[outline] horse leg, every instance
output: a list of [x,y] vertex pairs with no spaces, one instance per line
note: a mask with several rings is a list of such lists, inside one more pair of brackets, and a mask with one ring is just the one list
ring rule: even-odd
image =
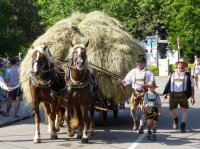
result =
[[81,110],[83,121],[83,132],[82,143],[88,143],[88,109],[90,109],[86,106],[81,106]]
[[51,111],[50,106],[48,103],[43,103],[45,110],[45,117],[48,124],[48,128],[47,131],[50,135],[52,130],[51,127],[51,120],[50,115]]
[[52,131],[50,132],[51,138],[51,139],[56,140],[54,139],[58,139],[57,134],[57,130],[55,126],[56,114],[56,107],[54,105],[55,103],[51,104],[50,103],[51,113],[50,114],[51,128]]
[[52,114],[53,116],[53,110],[51,109],[51,105],[50,104],[45,102],[44,104],[45,110],[45,114],[48,120],[47,119],[48,123],[48,133],[52,136],[49,138],[53,139],[57,139],[57,134],[55,132],[55,115],[53,120],[53,118]]
[[62,116],[61,112],[60,109],[61,111],[62,98],[59,98],[59,97],[55,100],[57,101],[56,108],[56,116],[55,123],[56,131],[59,132],[60,130],[60,119],[63,119],[61,118]]
[[[65,111],[66,123],[66,130],[69,137],[73,137],[75,133],[74,128],[72,128],[71,121],[72,108],[68,102],[66,101],[65,105],[66,109]],[[75,110],[74,110],[73,114],[73,118],[75,118],[76,120],[77,114]]]
[[36,125],[35,132],[34,141],[32,142],[37,143],[41,143],[40,130],[40,122],[41,118],[40,120],[39,108],[39,104],[38,104],[34,106],[33,105],[35,112],[35,127]]
[[90,126],[89,135],[94,135],[94,107],[92,107],[94,106],[90,107]]
[[78,121],[78,126],[77,139],[82,139],[83,133],[83,126],[82,113],[80,106],[78,106],[77,105],[76,110]]

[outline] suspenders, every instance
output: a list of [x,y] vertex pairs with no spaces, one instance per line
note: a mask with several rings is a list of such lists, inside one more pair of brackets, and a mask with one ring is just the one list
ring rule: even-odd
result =
[[147,74],[147,70],[145,70],[144,75],[144,79],[136,79],[136,69],[134,69],[133,81],[135,85],[136,81],[144,81],[144,85],[146,85],[146,80]]
[[153,99],[149,99],[148,94],[149,93],[145,93],[147,94],[148,103],[151,102],[155,102],[155,107],[158,107],[157,99],[158,95],[158,93],[156,93],[156,97]]
[[184,74],[184,78],[182,79],[177,78],[179,79],[175,79],[175,72],[171,75],[173,75],[173,83],[172,81],[173,93],[174,91],[174,82],[177,81],[182,81],[183,85],[183,91],[184,93],[184,89],[185,87],[184,88],[185,84],[185,78],[186,74]]

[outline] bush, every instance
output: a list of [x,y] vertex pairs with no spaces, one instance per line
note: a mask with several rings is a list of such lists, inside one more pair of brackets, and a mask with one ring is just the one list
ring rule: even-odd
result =
[[[155,76],[159,76],[159,67],[155,66],[148,66],[147,68],[152,71]],[[173,72],[176,68],[176,64],[170,64],[169,67],[169,74],[172,70]],[[188,66],[187,70],[190,71],[191,71],[191,70],[193,66],[193,64],[188,64]]]
[[147,68],[152,71],[155,76],[158,76],[159,74],[159,67],[155,66],[148,66]]

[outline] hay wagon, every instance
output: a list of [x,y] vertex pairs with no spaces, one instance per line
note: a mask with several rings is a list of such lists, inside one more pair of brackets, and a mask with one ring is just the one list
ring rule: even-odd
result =
[[[37,46],[46,43],[48,46],[52,55],[56,59],[63,60],[71,59],[72,53],[69,42],[71,41],[74,43],[81,43],[85,44],[88,40],[89,42],[87,53],[87,58],[89,63],[99,67],[116,75],[112,75],[108,73],[110,75],[97,75],[97,79],[102,93],[108,99],[103,101],[104,105],[107,105],[107,109],[109,109],[114,112],[114,116],[118,114],[116,107],[121,100],[131,95],[131,87],[125,89],[117,83],[116,79],[120,77],[124,77],[135,65],[135,61],[138,55],[144,53],[144,50],[133,37],[126,32],[126,28],[119,21],[114,18],[108,16],[102,12],[94,11],[87,14],[81,13],[74,13],[69,17],[58,22],[47,30],[46,32],[33,42],[33,46]],[[29,74],[27,68],[31,68],[31,64],[29,61],[30,57],[31,56],[27,54],[24,61],[22,63],[22,67],[26,68],[21,70],[20,75],[20,81],[23,82],[23,78],[26,78]],[[22,89],[27,91],[23,94],[26,98],[30,98],[30,94],[27,89],[29,85],[28,82],[22,84]],[[104,124],[107,114],[105,110],[101,110],[100,115]],[[107,97],[112,97],[112,100],[111,100]]]

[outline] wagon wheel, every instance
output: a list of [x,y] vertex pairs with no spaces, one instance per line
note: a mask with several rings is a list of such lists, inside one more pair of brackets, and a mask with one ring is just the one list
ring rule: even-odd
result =
[[100,122],[101,126],[105,126],[107,118],[107,111],[102,110],[101,109],[99,113],[100,117]]

